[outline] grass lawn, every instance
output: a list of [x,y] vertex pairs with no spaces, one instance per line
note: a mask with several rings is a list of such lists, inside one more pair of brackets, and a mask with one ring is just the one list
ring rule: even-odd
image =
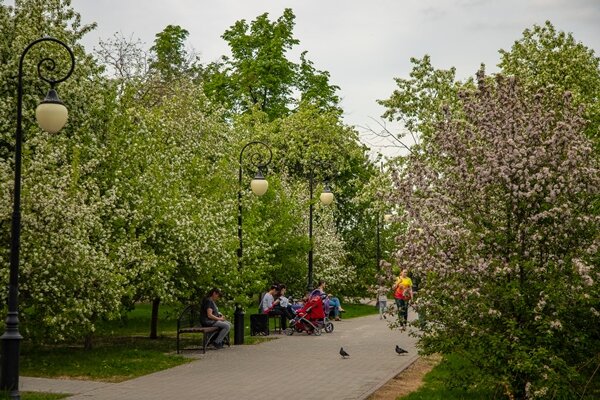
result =
[[[398,397],[397,400],[484,400],[493,399],[502,400],[507,399],[501,387],[492,383],[485,385],[474,386],[469,384],[477,380],[479,373],[476,367],[466,361],[457,355],[452,354],[447,356],[427,374],[423,378],[424,383],[422,387],[416,391],[402,397]],[[590,400],[600,398],[600,385],[591,385],[586,394],[583,400]],[[581,398],[578,394],[576,398]]]
[[478,372],[475,367],[469,364],[459,357],[454,355],[447,356],[423,378],[424,384],[420,389],[406,396],[400,397],[396,400],[473,400],[504,399],[500,390],[493,387],[476,387],[478,388],[467,387],[469,383],[473,381],[473,378]]
[[118,382],[179,365],[191,360],[180,355],[170,354],[175,348],[175,338],[164,337],[154,340],[142,337],[104,337],[97,340],[93,349],[85,351],[82,346],[52,346],[36,347],[24,345],[21,354],[21,374],[25,376],[44,377],[66,377],[113,382]]
[[[20,392],[20,396],[21,400],[56,400],[65,398],[70,395],[64,394],[43,393],[29,392]],[[8,394],[0,393],[0,400],[9,400]]]
[[85,351],[81,343],[41,346],[33,346],[25,340],[22,346],[20,373],[25,376],[44,377],[66,377],[113,382],[118,382],[189,362],[190,359],[174,354],[176,346],[175,334],[176,330],[177,310],[167,306],[161,307],[159,319],[159,338],[154,340],[148,339],[151,313],[151,304],[140,304],[120,321],[110,321],[99,325],[93,343],[93,349]]
[[378,308],[372,305],[356,304],[342,304],[341,307],[346,311],[342,315],[342,319],[360,317],[369,315],[378,314]]
[[[175,354],[176,344],[176,323],[178,314],[182,307],[161,306],[160,310],[158,331],[159,339],[148,339],[150,323],[151,304],[139,304],[123,320],[103,323],[98,327],[92,350],[84,350],[81,343],[41,346],[33,346],[25,340],[22,344],[20,363],[20,372],[22,376],[43,377],[64,377],[112,382],[118,382],[190,362],[191,359]],[[372,306],[353,304],[343,304],[345,311],[342,318],[352,318],[377,313],[377,309]],[[251,337],[249,320],[252,309],[245,314],[245,344],[253,344],[272,339],[271,337]],[[200,335],[186,335],[182,338],[183,346],[197,345],[201,343]],[[232,316],[233,312],[225,309],[225,314]]]

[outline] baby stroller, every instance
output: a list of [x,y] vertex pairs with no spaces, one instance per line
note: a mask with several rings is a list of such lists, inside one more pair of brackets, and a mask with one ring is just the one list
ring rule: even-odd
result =
[[297,310],[295,318],[290,321],[290,327],[286,329],[285,333],[288,335],[292,335],[296,332],[307,332],[307,334],[314,334],[317,336],[321,335],[323,329],[328,333],[332,332],[334,328],[333,324],[325,318],[325,314],[323,301],[320,296],[314,296],[307,301],[301,309]]

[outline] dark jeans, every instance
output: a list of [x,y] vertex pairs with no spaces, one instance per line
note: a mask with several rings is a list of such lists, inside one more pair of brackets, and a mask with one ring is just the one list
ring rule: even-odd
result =
[[279,306],[281,305],[277,305],[273,307],[273,308],[269,313],[269,315],[280,315],[281,317],[281,327],[284,331],[287,327],[287,320],[290,319],[290,320],[294,318],[295,314],[291,306],[283,307]]
[[405,324],[407,323],[408,315],[408,300],[401,299],[395,298],[395,302],[398,310],[398,317],[400,321],[401,317],[403,319]]

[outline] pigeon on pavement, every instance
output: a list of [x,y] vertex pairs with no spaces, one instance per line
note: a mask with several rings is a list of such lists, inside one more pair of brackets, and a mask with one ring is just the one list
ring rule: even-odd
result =
[[396,346],[395,351],[397,352],[395,353],[401,354],[408,353],[408,351],[403,349],[397,345]]
[[341,347],[339,353],[342,357],[343,358],[349,357],[349,354],[342,348],[344,347]]

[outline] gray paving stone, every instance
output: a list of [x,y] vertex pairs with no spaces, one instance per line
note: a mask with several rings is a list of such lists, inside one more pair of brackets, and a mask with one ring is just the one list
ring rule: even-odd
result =
[[[389,329],[385,320],[376,315],[335,322],[335,331],[330,334],[324,333],[318,337],[302,333],[291,336],[276,335],[278,339],[256,345],[234,346],[220,350],[210,350],[204,355],[192,354],[198,359],[190,363],[120,383],[105,383],[34,378],[21,378],[23,390],[71,393],[70,400],[140,400],[165,399],[262,400],[269,397],[282,397],[288,400],[323,399],[332,400],[363,400],[417,359],[414,339],[404,332]],[[408,355],[398,356],[394,350],[396,344],[410,351]],[[351,355],[343,360],[338,353],[341,346]]]
[[93,390],[112,385],[111,383],[100,382],[79,380],[63,379],[52,379],[32,377],[20,377],[19,381],[20,385],[20,391],[41,391],[49,393],[54,393],[77,394]]

